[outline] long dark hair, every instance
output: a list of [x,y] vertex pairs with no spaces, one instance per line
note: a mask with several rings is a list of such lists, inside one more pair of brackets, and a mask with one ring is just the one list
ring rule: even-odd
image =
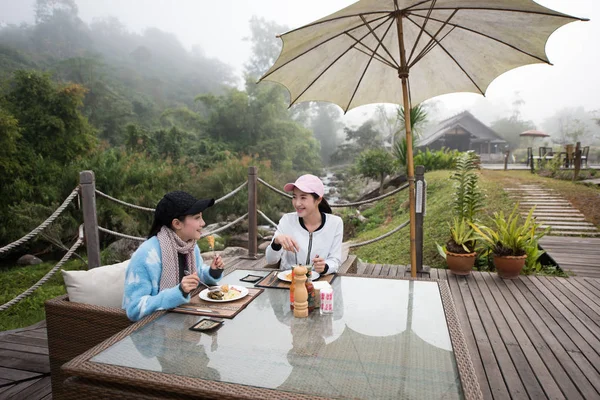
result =
[[[157,234],[162,228],[162,226],[167,225],[170,229],[174,229],[173,228],[171,221],[168,225],[162,222],[155,214],[153,222],[149,233],[148,238],[150,238],[157,235]],[[177,216],[179,217],[175,217],[182,222],[184,222],[185,218],[185,216]]]
[[[333,212],[331,206],[330,206],[327,201],[323,196],[318,206],[319,211],[323,213],[330,214],[334,213]],[[311,193],[311,194],[315,200],[319,199],[319,195],[315,193]]]

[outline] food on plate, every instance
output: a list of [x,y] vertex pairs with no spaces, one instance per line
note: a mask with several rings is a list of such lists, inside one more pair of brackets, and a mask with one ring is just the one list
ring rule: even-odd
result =
[[291,281],[292,279],[292,274],[291,272],[285,275],[285,279]]
[[232,300],[241,297],[241,291],[234,287],[225,284],[221,286],[221,290],[216,291],[208,292],[208,298],[215,300]]

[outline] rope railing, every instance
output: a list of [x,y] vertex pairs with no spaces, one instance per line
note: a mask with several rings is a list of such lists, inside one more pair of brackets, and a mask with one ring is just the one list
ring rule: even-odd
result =
[[11,250],[28,241],[34,237],[42,231],[54,221],[66,208],[71,202],[79,193],[79,186],[77,186],[71,193],[55,211],[55,212],[36,228],[26,235],[16,241],[9,244],[1,248],[0,249],[0,254]]
[[[104,193],[97,189],[95,189],[95,193],[102,197],[122,205],[139,210],[149,212],[153,212],[156,210],[153,208],[151,208],[135,205],[116,198]],[[220,198],[215,200],[215,204],[225,200],[233,196],[247,185],[249,181],[246,181],[232,191]]]
[[350,203],[338,204],[331,204],[329,205],[333,208],[339,207],[337,208],[346,207],[353,207],[374,202],[391,196],[409,187],[409,186],[408,182],[398,188],[383,195],[370,199],[369,199],[362,201]]
[[215,204],[219,203],[231,197],[241,190],[243,188],[248,185],[248,181],[246,181],[243,183],[237,188],[232,191],[228,194],[220,198],[215,200]]
[[[244,220],[248,216],[248,212],[246,214],[227,224],[212,231],[203,233],[200,238],[202,238],[221,232],[231,227]],[[98,229],[99,231],[119,237],[127,239],[139,241],[144,241],[148,238],[139,237],[125,234],[118,232],[99,226]]]
[[131,208],[143,211],[150,212],[154,212],[155,210],[154,208],[150,208],[136,205],[120,200],[109,195],[104,193],[97,189],[95,189],[95,193],[100,196],[117,203]]
[[277,193],[285,197],[292,199],[294,197],[293,196],[278,189],[268,183],[262,179],[261,178],[257,178],[257,181],[276,193]]
[[257,209],[257,213],[261,216],[271,225],[277,229],[278,225],[266,216],[262,211],[258,210]]
[[0,306],[0,311],[4,311],[13,305],[28,297],[36,290],[53,276],[74,253],[81,245],[84,241],[82,225],[80,227],[78,240],[75,243],[55,266],[43,277],[36,283],[28,289],[22,293],[11,300]]
[[[409,187],[408,182],[398,188],[383,195],[370,199],[362,201],[349,203],[337,204],[330,204],[331,208],[336,208],[353,207],[374,202],[391,196]],[[283,196],[291,199],[293,196],[278,189],[268,183],[260,178],[257,178],[257,181],[264,185],[271,190]]]
[[390,236],[397,232],[408,225],[409,225],[410,221],[410,220],[405,222],[399,226],[388,232],[376,238],[368,240],[363,242],[357,243],[348,243],[348,247],[351,248],[361,247],[362,246],[374,243]]
[[210,232],[202,233],[201,238],[215,234],[227,229],[238,223],[242,221],[249,216],[247,212],[246,214],[227,224]]

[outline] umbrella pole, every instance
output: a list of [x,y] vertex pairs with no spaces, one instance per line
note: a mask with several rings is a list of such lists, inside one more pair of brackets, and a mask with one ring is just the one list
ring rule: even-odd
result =
[[416,215],[415,200],[415,186],[412,135],[410,112],[411,109],[409,99],[408,85],[409,69],[406,62],[405,47],[403,35],[402,14],[399,14],[396,18],[399,44],[400,62],[399,77],[402,83],[403,103],[405,119],[405,125],[407,149],[407,177],[409,182],[410,226],[410,249],[411,271],[411,277],[416,277],[416,268],[417,264],[416,249],[416,228],[415,219]]

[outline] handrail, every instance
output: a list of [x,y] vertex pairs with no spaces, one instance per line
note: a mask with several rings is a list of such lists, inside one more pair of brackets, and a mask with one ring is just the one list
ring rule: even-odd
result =
[[[335,208],[353,207],[359,205],[371,203],[391,196],[409,187],[409,183],[407,183],[392,191],[380,196],[374,198],[356,202],[348,203],[334,204],[330,204],[330,207]],[[257,181],[261,183],[271,190],[281,195],[291,199],[293,196],[278,189],[268,183],[260,178],[257,178]]]
[[257,213],[263,217],[269,224],[276,228],[279,226],[265,215],[261,210],[257,210]]
[[77,186],[71,193],[55,211],[50,217],[49,217],[41,224],[29,233],[16,241],[9,244],[1,248],[0,249],[0,254],[13,249],[26,242],[35,236],[43,230],[55,220],[66,208],[70,203],[79,193],[79,186]]
[[262,179],[261,178],[257,178],[257,181],[261,183],[276,193],[277,193],[285,197],[292,199],[294,197],[293,196],[278,189],[268,183]]
[[[139,241],[144,241],[148,238],[139,237],[125,234],[118,232],[99,226],[98,229],[99,231],[127,239]],[[212,235],[227,229],[240,222],[248,216],[248,212],[246,214],[227,224],[212,231],[201,234],[201,238]]]
[[[155,209],[136,205],[123,201],[104,193],[97,189],[95,189],[95,193],[102,197],[117,203],[125,206],[143,211],[150,212],[155,212]],[[222,197],[215,200],[215,204],[225,200],[233,196],[249,183],[246,181],[232,191]]]
[[392,230],[376,238],[368,240],[363,242],[357,243],[348,243],[348,247],[351,248],[359,247],[373,243],[381,240],[397,232],[408,225],[409,225],[410,221],[410,219]]
[[407,183],[383,195],[370,199],[369,199],[362,201],[350,203],[336,204],[331,204],[329,205],[333,208],[339,207],[337,208],[346,207],[352,207],[360,205],[365,204],[371,203],[391,196],[409,187],[409,183]]
[[55,266],[43,277],[36,283],[28,289],[22,293],[11,300],[0,306],[0,312],[5,310],[29,296],[37,289],[52,277],[62,266],[74,253],[80,245],[84,242],[83,229],[81,224],[79,231],[79,237],[75,243]]

